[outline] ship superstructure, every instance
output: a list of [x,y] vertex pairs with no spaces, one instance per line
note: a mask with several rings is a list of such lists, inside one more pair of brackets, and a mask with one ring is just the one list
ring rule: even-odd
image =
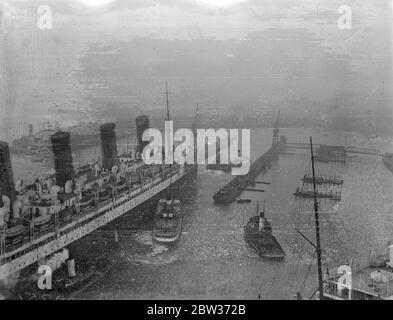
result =
[[[31,184],[18,183],[16,189],[13,183],[9,149],[6,143],[0,143],[1,190],[0,203],[0,280],[56,252],[93,231],[128,212],[157,195],[172,185],[192,181],[197,173],[197,165],[145,165],[138,153],[132,152],[117,157],[115,124],[105,124],[100,127],[102,147],[102,162],[93,162],[74,170],[73,165],[69,133],[58,131],[51,136],[51,142],[54,159],[55,174],[48,174],[38,178]],[[137,125],[146,127],[146,116],[143,122],[137,120]],[[143,130],[138,130],[139,135],[143,134]]]

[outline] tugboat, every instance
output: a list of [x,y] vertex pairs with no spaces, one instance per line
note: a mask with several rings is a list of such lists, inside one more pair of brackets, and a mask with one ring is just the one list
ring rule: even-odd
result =
[[[154,221],[153,234],[153,238],[156,242],[167,243],[173,243],[177,241],[180,237],[182,230],[182,226],[183,220],[180,200],[174,199],[171,190],[166,199],[160,199],[158,203],[155,215]],[[169,95],[167,83],[166,84],[166,99],[167,115],[166,119],[169,121],[170,120],[169,111],[169,101],[168,97]],[[171,164],[170,169],[172,174],[173,167]]]
[[153,235],[153,239],[158,242],[165,243],[173,243],[177,241],[180,237],[182,230],[182,225],[183,219],[182,214],[181,205],[180,201],[169,197],[166,199],[161,199],[158,204],[155,216],[154,222]]
[[259,213],[259,203],[258,201],[257,210],[257,214],[260,214],[252,217],[244,228],[244,236],[247,243],[255,250],[256,250],[260,257],[270,259],[276,259],[280,260],[285,258],[285,253],[281,246],[273,235],[272,232],[272,228],[270,223],[265,217],[265,202],[264,205],[264,209]]

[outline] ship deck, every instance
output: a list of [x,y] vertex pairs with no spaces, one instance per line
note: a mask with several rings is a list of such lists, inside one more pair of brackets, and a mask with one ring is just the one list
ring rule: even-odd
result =
[[[387,268],[383,267],[377,267],[369,266],[356,271],[352,272],[352,288],[351,299],[356,300],[363,300],[382,299],[393,300],[393,271]],[[377,271],[386,272],[392,276],[392,280],[385,282],[379,282],[373,281],[370,274]],[[336,281],[329,281],[327,282],[334,285],[329,287],[329,293],[333,296],[338,296],[335,285],[339,277],[335,278]],[[348,290],[344,290],[341,297],[343,299],[349,299]]]

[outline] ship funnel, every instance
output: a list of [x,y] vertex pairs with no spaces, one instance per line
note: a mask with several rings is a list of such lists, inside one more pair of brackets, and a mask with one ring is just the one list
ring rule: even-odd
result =
[[102,151],[102,162],[103,168],[107,170],[111,170],[113,166],[117,164],[117,149],[115,129],[115,123],[107,123],[100,126],[101,141]]
[[10,153],[8,143],[0,141],[0,197],[5,194],[10,200],[12,204],[15,201],[16,197],[15,187],[14,182],[12,168],[11,164]]
[[149,143],[148,141],[144,141],[142,140],[143,134],[145,130],[149,129],[149,117],[145,115],[141,115],[136,118],[136,122],[137,134],[138,145],[137,152],[140,152],[138,153],[142,154],[143,150]]
[[59,131],[51,136],[52,149],[54,157],[55,179],[56,185],[63,187],[67,181],[72,180],[74,176],[74,173],[72,156],[70,140],[70,134],[67,132],[63,132]]

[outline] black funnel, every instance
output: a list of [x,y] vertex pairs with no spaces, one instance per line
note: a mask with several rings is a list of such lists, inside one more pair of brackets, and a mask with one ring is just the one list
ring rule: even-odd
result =
[[102,151],[102,162],[103,168],[108,169],[106,170],[111,170],[113,166],[117,164],[117,146],[116,142],[115,123],[105,123],[100,126],[101,141]]
[[64,187],[67,181],[72,180],[74,176],[73,162],[72,155],[70,139],[70,133],[66,132],[59,131],[51,136],[52,149],[54,157],[54,163],[56,186]]
[[142,140],[143,134],[145,130],[149,129],[149,117],[145,115],[141,115],[136,118],[137,137],[138,143],[138,147],[137,151],[140,153],[142,153],[143,149],[149,144],[149,141],[144,141]]

